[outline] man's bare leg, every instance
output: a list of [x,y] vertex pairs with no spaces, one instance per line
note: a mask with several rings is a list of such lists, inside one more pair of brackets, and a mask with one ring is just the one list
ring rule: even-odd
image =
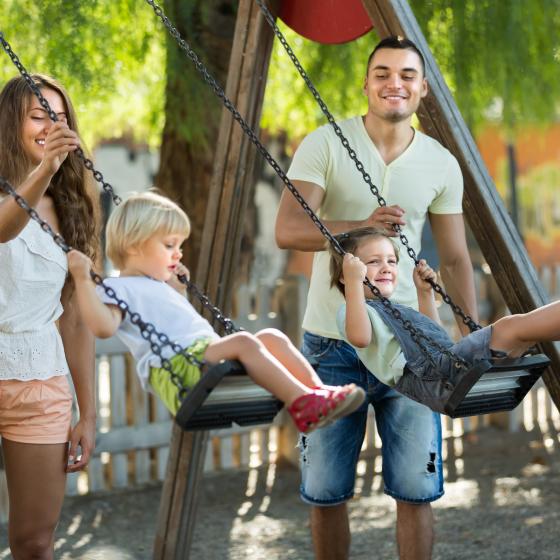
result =
[[316,560],[346,560],[349,558],[350,540],[350,534],[348,514],[346,503],[333,506],[323,507],[312,507],[311,512],[311,528]]
[[432,510],[430,504],[413,504],[397,501],[397,542],[400,560],[430,560],[432,557],[432,552],[434,537],[434,520]]

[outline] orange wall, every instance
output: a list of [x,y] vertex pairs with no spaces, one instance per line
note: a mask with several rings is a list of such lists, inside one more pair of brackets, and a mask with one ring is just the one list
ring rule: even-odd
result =
[[[515,138],[516,159],[519,176],[524,175],[533,169],[545,164],[557,164],[560,168],[560,123],[548,127],[536,128],[528,128]],[[500,164],[507,158],[506,149],[506,138],[498,127],[488,126],[476,139],[480,151],[491,176],[496,181]],[[525,231],[525,242],[529,255],[537,268],[546,265],[553,265],[560,262],[560,237],[547,238]]]
[[[560,164],[560,124],[547,128],[529,128],[518,136],[515,140],[516,155],[519,174],[524,174],[530,169],[549,162],[556,162]],[[487,127],[476,139],[479,149],[492,177],[496,179],[497,167],[499,161],[506,158],[506,139],[498,127]]]

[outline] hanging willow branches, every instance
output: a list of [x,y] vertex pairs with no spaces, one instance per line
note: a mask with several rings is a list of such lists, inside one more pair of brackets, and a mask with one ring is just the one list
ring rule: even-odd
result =
[[[79,109],[83,129],[90,131],[89,142],[103,137],[129,134],[157,145],[163,128],[166,72],[173,60],[166,62],[168,44],[154,17],[141,0],[93,0],[89,3],[66,0],[2,0],[0,7],[0,26],[31,69],[56,75],[68,86]],[[512,133],[528,123],[544,123],[557,117],[560,94],[560,0],[410,0],[413,10],[467,122],[474,129],[488,118],[499,121]],[[361,89],[366,58],[378,38],[373,32],[350,44],[329,46],[312,43],[283,28],[294,48],[334,114],[343,117],[365,111],[366,104]],[[285,130],[291,135],[300,136],[323,122],[322,116],[282,50],[276,47],[270,67],[269,82],[262,124],[271,130]],[[196,32],[200,22],[207,19],[203,2],[185,0],[181,2],[166,2],[167,6],[178,5],[187,14],[174,14],[187,20],[193,14],[189,29]],[[205,101],[201,101],[186,123],[179,126],[178,132],[187,139],[197,138],[206,121]],[[180,112],[180,103],[195,103],[204,97],[185,75],[185,85],[176,88],[189,94],[178,99],[168,99],[167,111]],[[13,75],[13,69],[7,59],[0,58],[0,84]],[[216,37],[224,26],[213,17]],[[222,66],[227,66],[230,53],[224,48]]]
[[[57,77],[69,91],[79,114],[80,124],[87,144],[91,145],[100,138],[131,136],[157,144],[163,124],[163,106],[165,79],[165,45],[163,32],[152,14],[137,0],[95,0],[91,1],[55,0],[1,0],[0,5],[0,28],[29,71],[49,74]],[[0,58],[0,86],[18,72],[3,54]]]
[[[511,134],[527,124],[550,122],[558,115],[560,96],[560,0],[411,0],[411,5],[436,59],[468,124],[474,129],[486,120],[498,120]],[[341,45],[319,45],[303,39],[284,26],[286,35],[328,104],[339,118],[365,112],[366,102],[361,90],[367,57],[378,39],[374,31],[352,43]],[[313,100],[305,91],[305,86],[297,77],[281,47],[276,45],[271,66],[263,122],[266,128],[287,130],[298,137],[324,122]]]

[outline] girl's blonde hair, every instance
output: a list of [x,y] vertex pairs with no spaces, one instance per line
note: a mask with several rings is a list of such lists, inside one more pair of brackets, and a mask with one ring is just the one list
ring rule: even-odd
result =
[[[370,226],[360,228],[344,233],[336,235],[335,238],[345,253],[350,253],[355,254],[356,250],[365,242],[372,239],[387,239],[392,245],[394,249],[396,258],[398,263],[399,257],[399,248],[393,239],[386,234],[384,230]],[[328,248],[330,255],[330,265],[331,287],[336,287],[345,296],[344,284],[341,281],[343,274],[343,255],[338,254],[329,243]]]
[[134,193],[115,209],[108,220],[106,232],[106,254],[117,268],[123,268],[129,249],[139,245],[146,241],[155,234],[180,234],[186,237],[190,235],[191,228],[188,216],[178,205],[169,199],[152,191],[142,193]]

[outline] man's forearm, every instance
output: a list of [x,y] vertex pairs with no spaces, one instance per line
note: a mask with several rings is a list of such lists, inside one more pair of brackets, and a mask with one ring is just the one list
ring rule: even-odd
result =
[[[313,252],[325,250],[328,242],[326,238],[319,229],[308,216],[301,216],[300,220],[292,222],[289,226],[281,229],[277,227],[276,234],[276,240],[280,249],[292,249],[302,251]],[[361,227],[363,225],[362,221],[341,220],[334,221],[321,221],[331,234],[335,235]]]

